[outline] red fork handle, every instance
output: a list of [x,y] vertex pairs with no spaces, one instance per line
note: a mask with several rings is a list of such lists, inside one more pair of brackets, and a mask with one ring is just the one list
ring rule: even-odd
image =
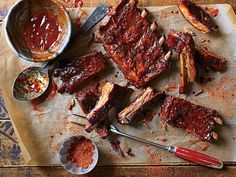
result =
[[201,153],[188,149],[180,147],[175,146],[172,151],[170,151],[171,153],[180,158],[184,159],[188,161],[194,162],[194,163],[209,167],[213,168],[220,169],[223,167],[223,162],[217,159]]

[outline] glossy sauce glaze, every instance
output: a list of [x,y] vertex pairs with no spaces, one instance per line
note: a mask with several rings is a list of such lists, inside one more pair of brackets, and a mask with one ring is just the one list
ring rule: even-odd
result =
[[57,40],[59,36],[62,31],[62,29],[57,19],[57,16],[53,15],[48,12],[39,12],[41,13],[37,13],[31,17],[28,21],[25,21],[23,35],[23,37],[25,41],[28,48],[33,51],[37,51],[40,52],[48,50]]
[[213,119],[213,118],[217,116],[216,111],[199,105],[193,104],[190,102],[186,100],[181,99],[177,97],[168,96],[165,100],[161,110],[160,117],[164,120],[169,124],[175,127],[186,129],[188,132],[193,134],[197,136],[202,140],[204,140],[208,141],[212,140],[212,133],[215,128],[215,123]]
[[141,10],[135,6],[138,2],[136,1],[134,6],[130,5],[128,0],[122,0],[121,2],[115,10],[110,9],[110,18],[109,22],[105,25],[100,27],[99,33],[101,42],[102,42],[105,49],[109,55],[118,66],[125,76],[131,83],[137,87],[143,86],[149,81],[163,72],[169,68],[169,62],[163,59],[164,54],[164,50],[159,44],[159,40],[155,31],[150,28],[150,22],[145,18],[141,17]]
[[59,88],[58,92],[63,93],[65,92],[70,93],[74,93],[80,84],[83,82],[87,79],[97,74],[101,71],[105,69],[106,66],[105,61],[104,55],[100,52],[98,52],[94,51],[83,56],[74,58],[70,60],[66,60],[66,61],[60,63],[58,68],[54,71],[54,75],[55,77],[59,77],[59,75],[62,82],[63,82],[61,87]]

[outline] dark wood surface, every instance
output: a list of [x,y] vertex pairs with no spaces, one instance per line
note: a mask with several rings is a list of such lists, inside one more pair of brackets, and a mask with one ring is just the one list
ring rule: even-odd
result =
[[[71,176],[75,176],[68,173],[60,166],[44,167],[32,167],[26,166],[21,155],[20,149],[17,142],[11,122],[8,117],[6,108],[5,108],[3,100],[0,92],[0,177],[13,177],[20,176],[35,177],[54,176],[58,177]],[[105,166],[96,167],[91,173],[83,176],[92,177],[110,177],[114,176],[119,177],[140,177],[144,176],[157,177],[171,177],[175,176],[182,177],[190,177],[194,176],[205,177],[236,177],[236,163],[229,163],[221,170],[216,170],[199,166],[182,165],[176,164],[177,165],[159,166]],[[154,6],[172,5],[176,4],[179,0],[140,0],[140,5],[147,6],[156,5]],[[11,6],[14,2],[14,0],[0,0],[0,22],[4,17]],[[236,11],[236,0],[195,0],[195,2],[200,4],[225,3],[231,4]],[[90,0],[92,1],[84,0],[84,6],[96,6],[102,0]],[[64,3],[67,0],[61,0],[66,7],[74,7],[74,1],[68,0],[68,3]],[[115,5],[120,1],[118,0],[109,0],[110,4]]]

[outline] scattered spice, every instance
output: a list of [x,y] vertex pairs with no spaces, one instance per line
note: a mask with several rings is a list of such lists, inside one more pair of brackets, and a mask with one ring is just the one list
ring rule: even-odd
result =
[[209,146],[209,144],[204,142],[199,142],[199,140],[195,141],[191,140],[188,141],[192,144],[193,144],[198,147],[201,151],[205,151]]
[[219,10],[218,9],[206,7],[205,9],[207,12],[209,14],[214,17],[215,17],[219,14]]
[[118,140],[114,141],[110,141],[111,146],[115,152],[117,152],[121,157],[125,157],[124,153],[120,146],[120,141]]
[[203,89],[201,89],[197,91],[193,91],[194,96],[197,96],[203,93]]
[[91,141],[87,139],[83,138],[85,137],[81,137],[73,140],[71,147],[68,151],[69,152],[68,159],[72,161],[74,164],[75,162],[78,167],[87,168],[93,162],[93,158],[94,150],[95,149]]
[[128,148],[127,152],[126,153],[130,156],[134,156],[134,155],[131,148]]

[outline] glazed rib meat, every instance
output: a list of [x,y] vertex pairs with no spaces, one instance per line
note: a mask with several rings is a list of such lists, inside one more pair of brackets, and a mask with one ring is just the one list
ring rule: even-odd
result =
[[105,69],[105,61],[104,56],[101,52],[97,52],[95,51],[80,57],[65,61],[61,63],[60,62],[59,68],[55,70],[54,75],[56,77],[60,76],[60,78],[63,82],[62,85],[59,90],[60,93],[66,92],[69,93],[74,93],[79,85],[86,80],[91,77],[95,75]]
[[159,101],[160,99],[164,98],[165,94],[164,92],[158,91],[155,90],[150,87],[148,87],[136,98],[134,102],[132,102],[129,106],[124,109],[118,114],[118,118],[121,124],[128,124],[130,123],[139,117],[141,113],[143,113],[146,109],[148,107],[152,105],[155,101]]
[[208,13],[203,10],[200,6],[198,6],[190,0],[180,0],[178,4],[178,7],[184,18],[193,26],[204,33],[212,32],[212,31],[216,32],[218,31],[216,25],[215,25],[213,20]]
[[117,65],[124,75],[129,82],[138,88],[144,86],[148,82],[168,69],[170,62],[171,52],[169,52],[165,55],[162,45],[165,39],[163,36],[159,40],[155,31],[157,27],[155,22],[151,24],[149,22],[146,18],[147,12],[146,10],[141,11],[140,9],[136,7],[137,3],[137,0],[122,0],[115,10],[113,14],[106,25],[100,27],[98,37],[101,42],[102,42],[105,49],[108,54]]
[[160,115],[162,119],[172,126],[175,127],[184,129],[188,132],[193,134],[198,137],[202,140],[206,141],[210,141],[214,139],[217,140],[218,136],[214,131],[215,129],[215,122],[222,124],[222,120],[221,119],[217,117],[217,114],[215,110],[198,105],[192,103],[186,100],[177,97],[169,96],[165,99],[163,106],[162,104],[162,106]]
[[95,106],[87,116],[87,118],[90,124],[87,126],[86,131],[90,132],[100,123],[106,118],[111,108],[122,101],[125,97],[127,93],[128,89],[112,83],[108,82],[103,86],[101,95]]
[[217,56],[213,53],[209,51],[202,47],[196,46],[196,57],[198,65],[208,71],[209,70],[222,71],[225,67],[226,63],[226,59],[222,57]]
[[167,43],[168,47],[175,50],[179,55],[180,63],[180,80],[179,93],[183,93],[186,91],[187,85],[188,82],[192,83],[195,81],[197,72],[196,68],[195,49],[195,44],[193,39],[191,35],[187,33],[184,33],[180,32],[176,33],[173,31],[171,32],[170,32],[168,36]]

